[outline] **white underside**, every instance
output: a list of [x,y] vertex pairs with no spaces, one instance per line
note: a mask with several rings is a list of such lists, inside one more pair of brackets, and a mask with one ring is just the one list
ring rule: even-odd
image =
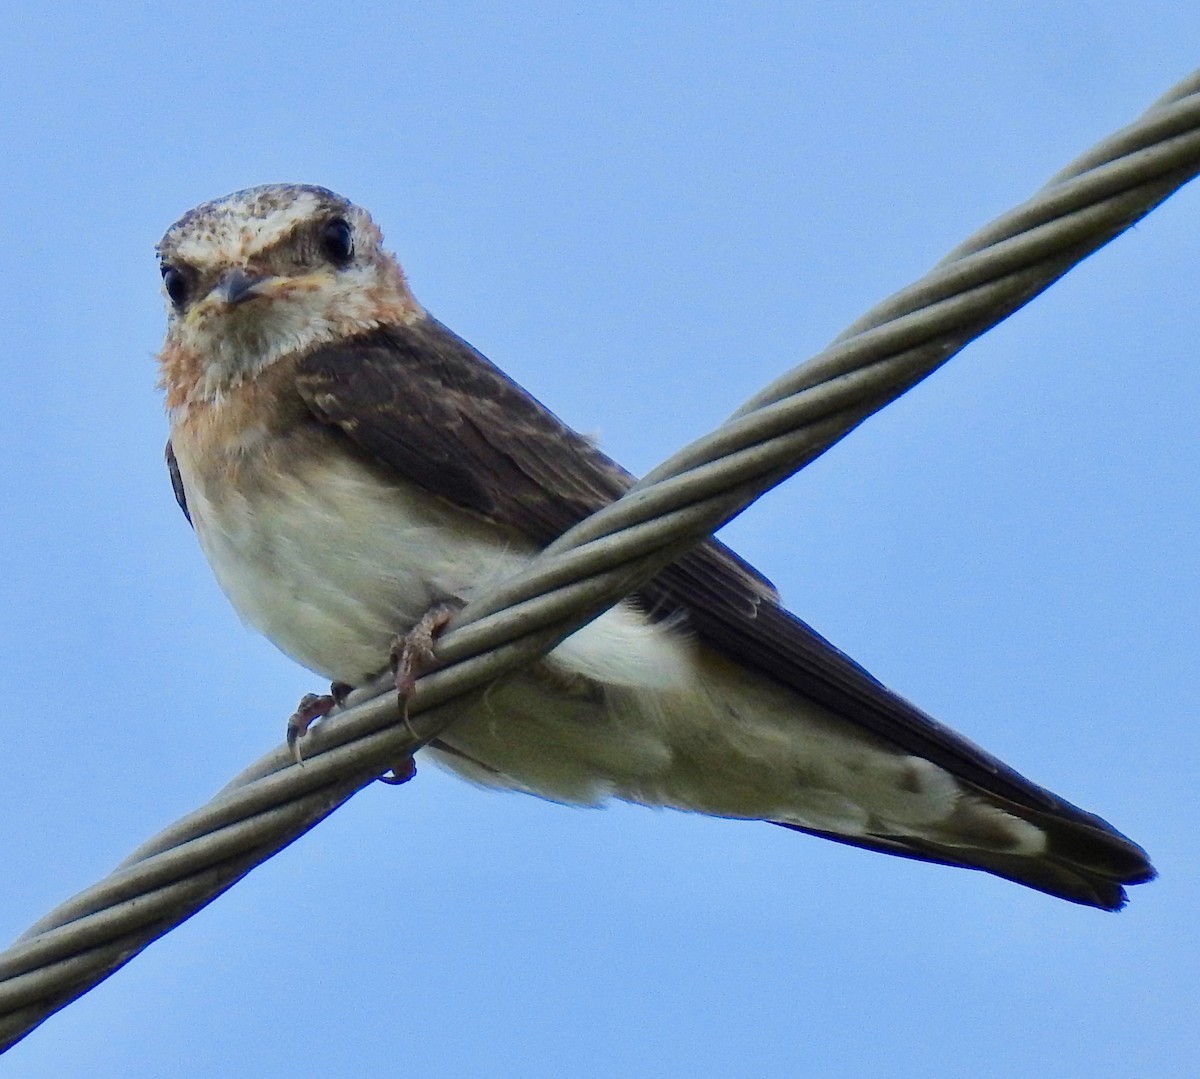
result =
[[[1040,831],[965,792],[949,773],[920,758],[899,754],[771,680],[725,661],[678,630],[650,622],[624,604],[577,632],[550,654],[547,664],[493,686],[441,735],[462,756],[439,753],[442,763],[477,782],[576,804],[597,805],[611,797],[720,815],[782,821],[842,834],[915,836],[949,846],[984,847],[1034,854],[1044,846]],[[485,524],[415,489],[388,486],[346,457],[305,471],[303,478],[279,477],[253,499],[224,490],[217,506],[181,453],[180,463],[199,540],[221,586],[243,618],[298,662],[332,680],[356,684],[386,668],[389,642],[440,600],[469,597],[519,567],[531,553],[503,545]]]

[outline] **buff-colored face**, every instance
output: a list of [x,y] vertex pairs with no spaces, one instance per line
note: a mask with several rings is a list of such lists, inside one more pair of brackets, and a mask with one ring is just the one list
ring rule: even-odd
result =
[[165,370],[188,370],[190,385],[168,387],[187,401],[214,400],[278,358],[411,317],[418,311],[395,260],[381,248],[382,235],[365,211],[324,188],[297,185],[272,185],[244,190],[194,208],[169,229],[158,246],[168,311],[168,328],[161,359]]

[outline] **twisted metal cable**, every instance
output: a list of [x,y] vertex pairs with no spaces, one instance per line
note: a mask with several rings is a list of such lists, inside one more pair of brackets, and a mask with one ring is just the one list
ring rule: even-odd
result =
[[1198,71],[1154,104],[1140,119],[1083,155],[1029,200],[975,234],[918,281],[869,311],[822,352],[768,386],[713,433],[683,449],[636,484],[628,494],[564,534],[517,575],[466,606],[437,644],[440,669],[420,679],[408,709],[415,733],[399,721],[393,694],[384,682],[359,690],[348,700],[348,710],[320,723],[305,741],[306,763],[297,768],[283,745],[254,763],[207,804],[148,841],[108,877],[55,909],[0,956],[0,1052],[8,1049],[49,1016],[113,973],[141,950],[205,906],[261,862],[305,833],[398,759],[429,742],[452,717],[444,704],[536,659],[830,446],[1160,203],[1200,171],[1200,75]]

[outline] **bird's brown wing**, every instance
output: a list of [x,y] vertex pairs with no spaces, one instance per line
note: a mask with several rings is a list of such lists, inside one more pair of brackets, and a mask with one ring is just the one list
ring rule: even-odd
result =
[[165,459],[172,487],[176,500],[188,523],[192,523],[190,512],[188,507],[186,493],[178,463],[171,440],[167,440],[164,452]]
[[[318,420],[340,429],[368,458],[436,494],[544,545],[627,489],[633,478],[545,408],[473,348],[435,320],[426,316],[410,325],[389,327],[312,353],[301,360],[297,372],[298,390]],[[980,789],[1037,817],[1050,816],[1083,829],[1085,845],[1097,831],[1103,847],[1120,838],[1116,857],[1128,857],[1127,879],[1144,879],[1142,853],[1103,821],[1042,789],[898,696],[777,602],[771,585],[721,543],[709,539],[664,570],[637,594],[653,617],[680,618],[709,646],[769,676],[900,749],[925,758]],[[908,855],[938,860],[937,854],[908,849]]]

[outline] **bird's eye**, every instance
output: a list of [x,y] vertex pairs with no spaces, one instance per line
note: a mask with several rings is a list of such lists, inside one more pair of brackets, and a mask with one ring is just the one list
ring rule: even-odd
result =
[[161,269],[164,287],[172,303],[177,309],[181,309],[187,302],[190,290],[190,283],[185,273],[176,267],[164,264]]
[[331,263],[343,267],[352,259],[354,252],[354,239],[351,225],[343,218],[335,218],[323,224],[319,236],[320,247]]

